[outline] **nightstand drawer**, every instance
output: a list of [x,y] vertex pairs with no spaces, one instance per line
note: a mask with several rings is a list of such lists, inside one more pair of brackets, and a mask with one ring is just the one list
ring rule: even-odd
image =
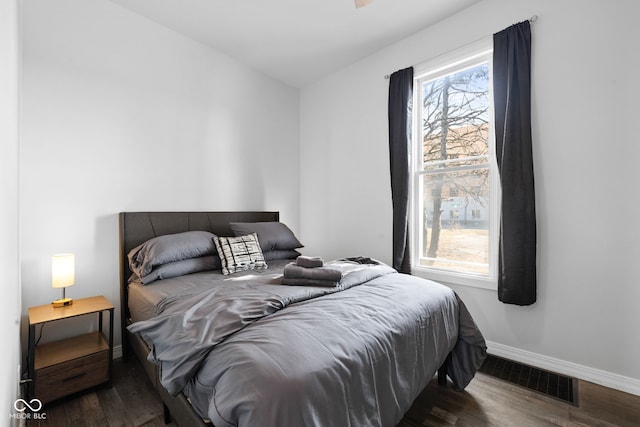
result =
[[34,396],[44,403],[52,401],[59,398],[103,383],[109,381],[109,351],[101,351],[93,354],[71,360],[41,369],[35,370],[35,389]]

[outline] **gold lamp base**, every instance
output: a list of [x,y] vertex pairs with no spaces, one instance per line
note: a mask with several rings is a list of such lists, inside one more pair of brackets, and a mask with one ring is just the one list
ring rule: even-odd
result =
[[73,302],[72,298],[61,298],[63,299],[54,300],[52,303],[53,307],[56,308],[69,306],[73,304]]

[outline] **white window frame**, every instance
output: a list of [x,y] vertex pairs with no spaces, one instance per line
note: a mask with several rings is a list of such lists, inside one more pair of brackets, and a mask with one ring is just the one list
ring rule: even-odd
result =
[[[456,284],[493,290],[497,290],[498,250],[500,203],[501,196],[495,150],[495,141],[492,85],[492,39],[489,37],[479,41],[420,64],[414,68],[414,100],[413,131],[411,168],[410,239],[412,258],[412,274],[425,278],[448,284]],[[470,67],[488,61],[490,70],[489,95],[491,101],[489,113],[489,183],[490,206],[489,225],[489,271],[487,275],[449,271],[426,266],[419,264],[421,250],[420,245],[421,224],[422,220],[420,201],[422,187],[419,180],[422,179],[422,149],[421,145],[422,129],[421,110],[422,86],[421,81],[426,79],[430,80],[444,76],[462,68]]]

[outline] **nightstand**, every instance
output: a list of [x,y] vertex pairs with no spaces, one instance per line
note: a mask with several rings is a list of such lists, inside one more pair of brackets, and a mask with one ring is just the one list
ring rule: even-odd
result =
[[[113,333],[114,307],[103,295],[89,298],[75,299],[70,306],[54,308],[51,304],[29,308],[29,326],[28,359],[29,376],[32,380],[29,384],[29,397],[38,399],[44,403],[105,383],[111,383],[113,366]],[[44,327],[46,323],[86,315],[98,315],[98,331],[36,346],[36,326]],[[103,332],[103,315],[106,310],[109,314],[108,337]]]

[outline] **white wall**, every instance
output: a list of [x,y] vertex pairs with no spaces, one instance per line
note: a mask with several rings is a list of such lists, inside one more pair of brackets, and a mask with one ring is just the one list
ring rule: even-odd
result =
[[599,381],[640,395],[640,311],[636,308],[640,299],[640,289],[636,265],[640,258],[639,227],[640,209],[636,197],[640,180],[635,168],[640,155],[637,133],[640,59],[636,53],[640,30],[635,21],[640,13],[640,3],[633,0],[593,0],[588,2],[544,0],[485,0],[458,14],[319,81],[301,91],[301,232],[307,243],[307,251],[325,256],[370,255],[391,262],[391,211],[386,118],[388,83],[383,76],[402,68],[422,62],[475,41],[536,14],[540,17],[533,25],[533,127],[538,227],[539,280],[537,303],[529,308],[500,304],[494,291],[458,286],[454,287],[469,307],[488,341],[497,349],[516,351],[556,366],[558,370],[596,373]]
[[[490,342],[628,378],[635,387],[640,380],[640,342],[637,338],[640,316],[635,308],[640,292],[633,267],[640,254],[637,238],[639,207],[634,200],[639,182],[635,169],[640,150],[634,130],[640,87],[634,73],[639,67],[635,44],[640,32],[633,21],[640,7],[634,0],[567,2],[547,0],[487,0],[303,89],[298,102],[298,91],[274,81],[230,59],[104,0],[24,0],[20,166],[15,165],[18,149],[11,126],[2,128],[2,168],[4,187],[2,260],[7,283],[18,282],[20,272],[12,270],[12,253],[17,263],[17,225],[20,221],[22,304],[19,284],[5,288],[22,307],[24,324],[27,306],[50,303],[60,293],[50,288],[50,255],[59,252],[76,252],[76,285],[67,291],[72,298],[103,294],[118,305],[117,212],[125,210],[276,209],[306,244],[305,252],[330,257],[360,254],[391,260],[391,210],[387,146],[387,82],[382,76],[475,41],[537,13],[540,19],[532,25],[534,51],[533,102],[539,244],[539,300],[531,308],[501,305],[493,291],[456,287]],[[0,120],[16,121],[11,96],[0,100]],[[11,83],[12,56],[0,68],[2,84]],[[6,309],[0,322],[13,334],[16,314]],[[11,31],[12,1],[0,27]],[[15,185],[20,177],[20,219]],[[11,377],[14,368],[4,363],[5,378]],[[71,332],[50,330],[51,337]],[[16,364],[18,355],[10,355],[9,364]]]
[[[28,306],[47,304],[62,293],[50,286],[50,256],[55,253],[71,252],[76,254],[76,285],[67,290],[67,296],[78,298],[102,294],[119,306],[118,211],[168,210],[280,210],[282,219],[297,231],[299,224],[299,151],[299,91],[279,83],[227,57],[106,0],[24,0],[23,12],[24,62],[22,80],[21,238],[23,314]],[[64,324],[64,332],[48,326],[42,342],[92,326],[91,319],[84,319],[81,326]],[[119,325],[116,321],[116,344],[120,343]]]
[[18,135],[19,131],[18,120],[19,45],[18,8],[18,0],[0,1],[0,95],[0,160],[0,199],[2,203],[0,214],[0,267],[3,279],[3,308],[0,312],[0,335],[7,347],[0,354],[0,376],[3,380],[0,389],[0,416],[5,417],[14,413],[13,405],[19,393],[19,367],[21,363],[20,342],[20,323],[21,305],[19,263],[19,202],[18,187],[19,171],[18,167],[19,149]]

